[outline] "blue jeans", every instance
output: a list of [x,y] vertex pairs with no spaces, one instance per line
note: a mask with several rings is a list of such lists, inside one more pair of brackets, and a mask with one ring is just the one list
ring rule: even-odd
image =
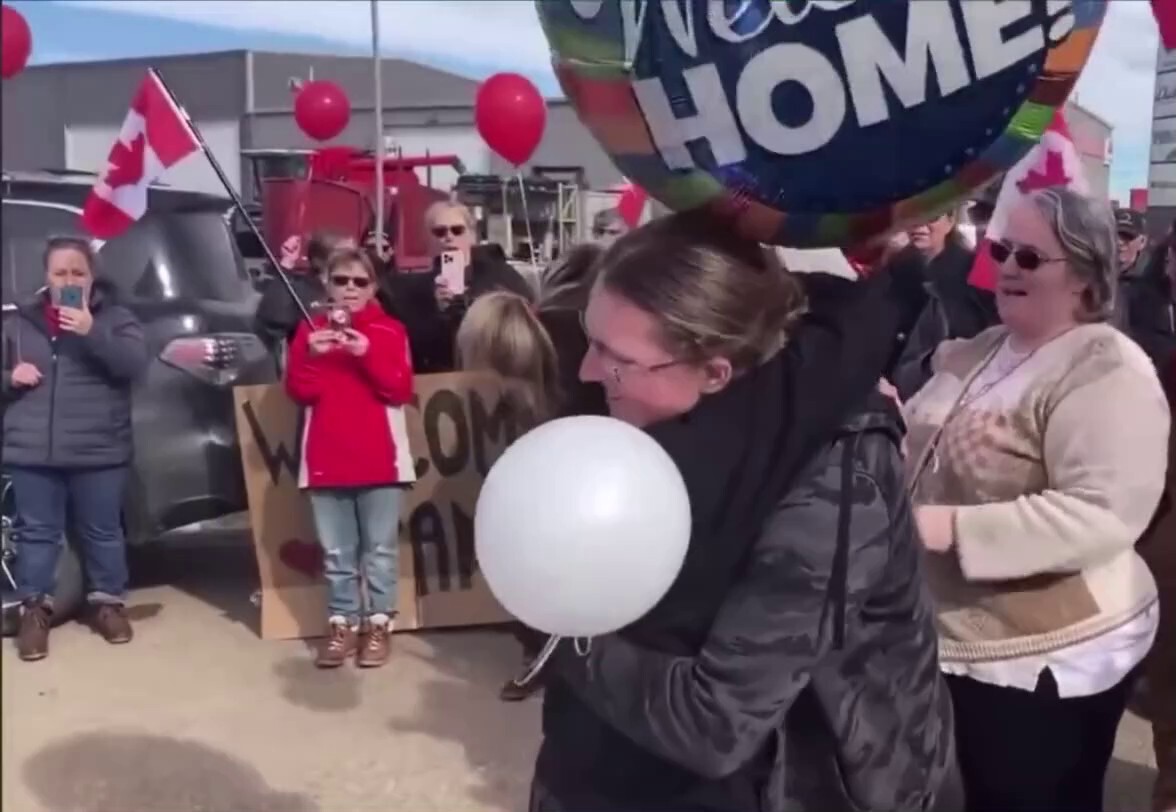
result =
[[9,467],[18,526],[15,576],[19,599],[51,604],[56,588],[56,569],[67,529],[66,511],[68,506],[89,586],[87,598],[91,604],[125,604],[128,577],[125,540],[122,527],[121,513],[128,470],[126,466],[95,468],[14,467]]
[[[340,617],[354,624],[362,617],[377,615],[394,616],[397,604],[398,562],[398,531],[402,490],[394,487],[351,489],[313,489],[309,494],[317,534],[324,551],[324,572],[328,587],[328,609],[331,618]],[[360,584],[361,575],[366,589],[366,607],[362,598]]]

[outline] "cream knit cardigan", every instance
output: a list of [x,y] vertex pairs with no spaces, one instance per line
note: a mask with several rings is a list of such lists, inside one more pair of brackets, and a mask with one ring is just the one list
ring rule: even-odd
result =
[[994,408],[991,397],[970,405],[962,396],[971,380],[998,351],[1008,334],[1002,325],[971,339],[945,342],[935,353],[932,379],[904,408],[909,435],[908,475],[916,504],[957,505],[954,546],[947,554],[928,554],[928,578],[937,604],[942,658],[946,661],[989,661],[1041,654],[1098,636],[1136,617],[1157,599],[1154,579],[1133,548],[1152,517],[1164,486],[1171,415],[1151,362],[1135,343],[1111,326],[1094,324],[1077,327],[1038,350],[1008,379],[1018,376],[1015,401]]

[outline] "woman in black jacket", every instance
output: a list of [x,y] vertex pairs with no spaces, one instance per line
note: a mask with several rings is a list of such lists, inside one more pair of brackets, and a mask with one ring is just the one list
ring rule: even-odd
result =
[[132,456],[131,385],[150,362],[142,327],[133,314],[115,302],[113,288],[94,278],[94,255],[87,240],[63,236],[49,240],[44,255],[46,285],[32,301],[21,304],[13,319],[5,318],[3,335],[4,465],[11,477],[17,517],[21,527],[15,581],[23,605],[17,645],[21,660],[38,660],[47,657],[54,579],[69,506],[89,583],[87,598],[96,630],[110,643],[127,643],[133,632],[124,610],[128,577],[121,514],[128,467]]
[[[952,770],[950,714],[936,666],[936,643],[896,467],[897,421],[887,405],[856,416],[882,372],[897,320],[884,283],[855,284],[826,277],[806,277],[807,313],[796,281],[770,265],[758,246],[742,241],[691,215],[676,215],[645,226],[620,240],[605,257],[585,317],[588,347],[580,377],[603,384],[611,415],[645,428],[677,462],[690,494],[694,527],[686,562],[672,589],[649,614],[617,634],[595,639],[586,659],[561,649],[549,674],[544,709],[544,740],[537,761],[531,807],[534,812],[731,811],[847,808],[848,798],[879,808],[927,808]],[[842,524],[850,518],[859,526],[851,535]]]

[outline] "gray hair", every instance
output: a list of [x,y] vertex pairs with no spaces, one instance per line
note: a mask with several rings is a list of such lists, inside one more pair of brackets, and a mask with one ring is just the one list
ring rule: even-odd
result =
[[1107,202],[1059,186],[1034,192],[1031,197],[1033,203],[1054,232],[1061,246],[1070,272],[1087,287],[1082,296],[1082,311],[1078,315],[1080,320],[1088,322],[1108,321],[1114,312],[1118,272],[1116,231],[1112,210]]

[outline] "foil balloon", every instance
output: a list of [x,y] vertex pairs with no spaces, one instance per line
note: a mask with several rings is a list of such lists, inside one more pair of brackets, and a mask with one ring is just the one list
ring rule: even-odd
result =
[[1109,0],[692,0],[538,0],[537,6],[564,93],[622,173],[673,210],[706,208],[760,242],[801,247],[851,246],[939,214],[1018,161],[1035,144],[1069,94],[1092,49]]

